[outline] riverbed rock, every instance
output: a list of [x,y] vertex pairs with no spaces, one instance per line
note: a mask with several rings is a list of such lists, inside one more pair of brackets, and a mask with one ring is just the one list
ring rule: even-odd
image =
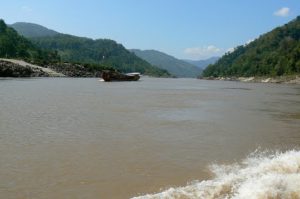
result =
[[101,71],[94,70],[81,64],[67,63],[53,63],[48,65],[42,66],[35,65],[31,63],[28,63],[22,60],[12,59],[8,59],[0,58],[0,77],[101,77]]
[[98,71],[92,70],[85,66],[81,64],[65,63],[55,63],[57,64],[52,64],[47,66],[47,67],[56,71],[63,74],[68,77],[100,77],[101,75],[101,71]]
[[8,61],[0,60],[0,77],[47,77],[50,75],[38,68],[33,68],[29,66],[24,66],[14,63]]

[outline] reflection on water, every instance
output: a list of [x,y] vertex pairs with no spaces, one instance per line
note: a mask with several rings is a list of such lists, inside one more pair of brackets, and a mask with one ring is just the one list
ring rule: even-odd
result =
[[299,85],[262,84],[184,79],[152,79],[146,77],[137,82],[118,82],[110,83],[100,82],[95,79],[42,78],[32,79],[0,79],[0,198],[127,198],[148,193],[158,192],[174,186],[183,186],[194,180],[201,180],[211,178],[212,174],[208,166],[212,164],[231,164],[244,158],[257,148],[266,149],[291,150],[300,146],[300,127],[299,116],[300,112]]

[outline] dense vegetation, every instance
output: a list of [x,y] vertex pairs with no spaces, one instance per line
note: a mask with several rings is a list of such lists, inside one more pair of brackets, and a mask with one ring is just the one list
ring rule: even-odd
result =
[[194,65],[193,65],[182,60],[177,59],[171,56],[161,52],[153,50],[142,50],[135,49],[131,50],[133,52],[139,57],[158,67],[166,70],[171,74],[174,76],[179,77],[197,77],[202,71],[202,70]]
[[[88,38],[58,33],[50,36],[44,36],[34,37],[34,35],[44,35],[51,34],[54,32],[46,28],[38,25],[34,26],[31,24],[25,23],[18,23],[18,27],[22,24],[22,28],[17,28],[20,34],[28,37],[34,44],[43,49],[47,50],[56,51],[61,58],[61,60],[66,62],[87,63],[95,65],[103,65],[114,68],[122,72],[139,72],[145,74],[156,76],[169,76],[169,73],[165,70],[163,70],[153,66],[147,62],[127,50],[121,45],[112,40],[106,39],[99,39],[95,40]],[[28,34],[30,31],[32,35]],[[15,24],[12,25],[14,28]]]
[[21,36],[13,29],[7,26],[4,21],[0,18],[0,57],[5,58],[18,58],[26,60],[32,62],[40,64],[45,64],[49,62],[54,62],[59,60],[59,57],[55,51],[48,51],[42,50],[37,47],[31,42],[27,39],[22,36]]
[[289,23],[275,29],[270,32],[263,35],[254,41],[247,45],[236,47],[234,51],[226,54],[215,64],[209,66],[203,71],[203,76],[212,76],[216,77],[221,76],[277,76],[295,74],[300,74],[300,16]]
[[137,57],[132,53],[128,51],[120,44],[118,44],[114,41],[106,39],[101,39],[93,40],[88,38],[78,37],[70,35],[63,34],[59,34],[51,37],[44,37],[32,38],[32,40],[35,44],[44,49],[53,50],[57,50],[63,61],[67,61],[83,63],[90,63],[111,66],[123,72],[132,72],[137,71],[145,74],[149,74],[161,76],[168,75],[168,72],[164,71],[152,66],[145,61]]

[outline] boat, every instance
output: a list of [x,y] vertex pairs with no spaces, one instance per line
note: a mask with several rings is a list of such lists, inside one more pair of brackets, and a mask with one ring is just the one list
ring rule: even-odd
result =
[[104,70],[101,75],[102,79],[107,82],[114,81],[138,81],[140,78],[140,73],[128,73],[126,74],[120,73],[116,71]]

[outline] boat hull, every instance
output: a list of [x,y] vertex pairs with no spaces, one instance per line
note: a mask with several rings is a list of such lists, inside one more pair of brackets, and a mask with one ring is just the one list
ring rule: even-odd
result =
[[102,71],[102,75],[101,75],[103,80],[107,82],[114,81],[138,81],[140,79],[140,75],[138,74],[132,74],[128,75],[124,74],[114,71]]

